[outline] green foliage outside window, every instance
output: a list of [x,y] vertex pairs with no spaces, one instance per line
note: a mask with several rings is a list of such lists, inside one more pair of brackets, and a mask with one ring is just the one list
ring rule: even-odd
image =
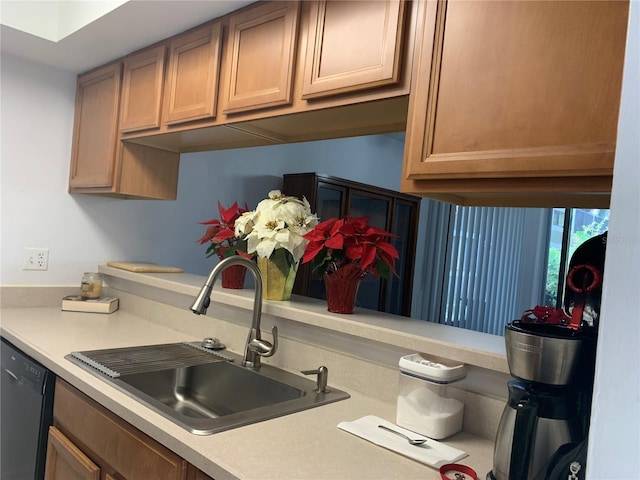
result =
[[[561,250],[555,247],[550,247],[549,249],[545,290],[545,305],[550,306],[556,306],[558,300],[557,295],[559,280]],[[587,240],[603,233],[608,229],[608,215],[607,218],[603,218],[599,221],[594,221],[587,225],[582,225],[580,229],[572,233],[569,244],[569,249],[567,257],[567,262],[569,262],[573,254],[578,247]]]
[[557,288],[559,281],[559,274],[561,253],[559,248],[552,247],[549,249],[548,266],[545,288],[545,305],[550,306],[555,306],[557,303]]

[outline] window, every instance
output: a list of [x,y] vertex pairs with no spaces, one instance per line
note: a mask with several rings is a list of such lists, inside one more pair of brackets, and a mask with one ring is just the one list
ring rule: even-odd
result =
[[539,305],[561,307],[564,283],[566,268],[575,249],[588,239],[605,231],[608,226],[609,210],[577,209],[546,209],[479,207],[464,207],[429,201],[425,206],[428,210],[426,230],[429,234],[425,247],[425,275],[421,288],[423,294],[419,314],[420,318],[449,325],[499,335],[503,334],[506,323],[521,317],[524,311]]
[[[545,286],[545,297],[544,304],[550,306],[561,307],[563,294],[564,281],[560,282],[559,279],[565,279],[568,264],[576,248],[590,238],[605,232],[608,228],[609,210],[595,209],[571,209],[555,208],[552,215],[553,219],[549,238],[547,270]],[[556,218],[561,219],[561,223],[556,223]]]
[[445,324],[488,333],[502,335],[506,323],[520,317],[523,311],[541,303],[544,289],[545,263],[549,209],[478,207],[464,207],[428,201],[427,230],[429,235],[426,241],[425,274],[422,286],[421,318]]

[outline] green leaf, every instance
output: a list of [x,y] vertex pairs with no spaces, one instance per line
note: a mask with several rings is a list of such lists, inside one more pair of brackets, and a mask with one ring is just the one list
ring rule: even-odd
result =
[[247,240],[245,239],[241,239],[236,242],[235,245],[230,246],[225,252],[224,256],[227,258],[236,255],[238,255],[238,252],[242,252],[246,253],[247,251]]
[[380,260],[376,260],[374,264],[374,267],[380,277],[386,279],[386,280],[390,280],[391,276],[391,271],[388,265],[384,261]]
[[294,263],[293,257],[289,251],[283,248],[277,248],[271,255],[270,259],[286,277],[288,275],[291,267]]
[[313,274],[319,277],[322,277],[326,270],[328,264],[332,259],[331,255],[329,254],[327,249],[323,249],[322,254],[318,254],[313,260],[312,267],[312,274]]
[[212,243],[211,242],[205,252],[205,258],[209,258],[215,255],[217,255],[217,245]]

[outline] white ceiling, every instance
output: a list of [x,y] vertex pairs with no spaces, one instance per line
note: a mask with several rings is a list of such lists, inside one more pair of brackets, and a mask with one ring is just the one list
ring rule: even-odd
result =
[[[80,73],[101,65],[136,50],[247,5],[256,0],[133,0],[124,3],[106,14],[56,41],[51,41],[18,28],[9,26],[3,22],[0,26],[0,50],[3,54],[8,53],[63,70],[76,73]],[[47,9],[33,9],[33,15],[51,15]],[[9,4],[23,3],[3,1],[0,5],[1,9],[9,8]],[[42,24],[46,24],[47,18],[41,19]]]

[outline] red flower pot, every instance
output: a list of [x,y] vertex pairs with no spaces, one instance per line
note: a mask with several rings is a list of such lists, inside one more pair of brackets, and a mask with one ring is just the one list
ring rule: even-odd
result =
[[356,263],[347,263],[332,273],[325,273],[323,277],[327,299],[328,311],[336,313],[350,314],[354,312],[355,304],[360,283],[365,274]]
[[222,280],[222,287],[230,289],[243,289],[244,285],[245,278],[246,272],[246,268],[242,265],[233,265],[223,270],[221,274]]

